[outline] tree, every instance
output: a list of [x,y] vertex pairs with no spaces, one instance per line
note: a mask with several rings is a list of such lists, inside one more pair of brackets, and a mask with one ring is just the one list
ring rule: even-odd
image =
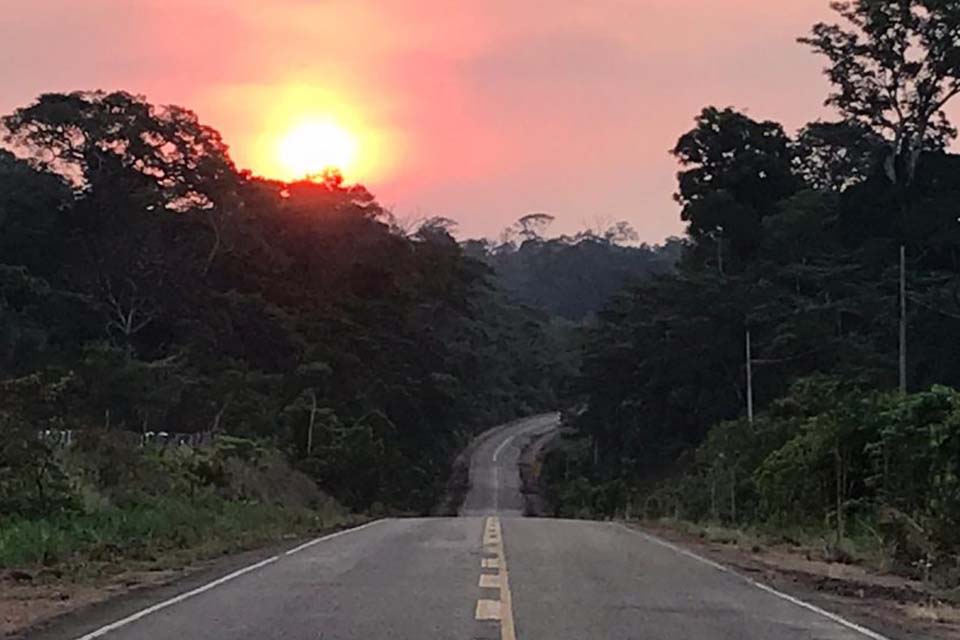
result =
[[0,205],[0,260],[8,264],[23,265],[39,275],[49,273],[53,267],[49,258],[59,252],[59,246],[62,240],[54,231],[61,222],[60,218],[71,201],[71,195],[67,183],[59,176],[33,167],[25,160],[21,159],[0,148],[0,191],[3,195]]
[[421,223],[414,237],[422,241],[443,244],[450,246],[456,246],[456,241],[453,236],[458,224],[455,220],[449,218],[436,216],[429,218]]
[[722,110],[708,106],[696,119],[696,126],[681,137],[672,152],[684,169],[678,174],[679,188],[675,198],[683,207],[681,217],[688,225],[688,233],[696,243],[709,245],[718,234],[729,241],[736,257],[742,260],[752,255],[759,244],[762,218],[774,213],[777,202],[797,190],[799,182],[792,172],[790,142],[781,125],[771,121],[758,122],[730,108]]
[[795,170],[809,187],[816,190],[842,191],[867,179],[881,159],[884,140],[869,127],[856,121],[828,122],[817,121],[809,124],[800,131],[793,146]]
[[925,150],[941,149],[956,136],[956,130],[949,124],[943,109],[960,91],[960,8],[956,3],[943,0],[855,0],[851,2],[834,2],[832,7],[849,24],[846,28],[836,24],[818,23],[813,27],[811,36],[798,39],[829,59],[826,75],[835,87],[825,104],[835,107],[849,120],[870,128],[886,141],[888,148],[886,163],[888,174],[893,182],[908,185],[913,181],[920,153]]
[[554,221],[555,217],[545,213],[532,213],[522,217],[516,222],[517,233],[524,242],[529,241],[541,241],[545,232]]
[[633,227],[627,221],[620,221],[606,228],[603,234],[604,240],[611,244],[626,244],[631,242],[635,242],[639,239],[639,235]]
[[[210,238],[207,260],[208,268],[224,244],[225,219],[235,205],[235,187],[238,175],[224,143],[216,130],[201,123],[193,112],[178,106],[154,106],[141,97],[122,92],[75,92],[68,94],[43,94],[32,105],[19,109],[2,119],[8,143],[27,151],[36,166],[65,177],[88,204],[86,225],[112,224],[109,216],[164,211],[189,214],[202,219]],[[126,201],[123,207],[105,206],[105,199],[117,200],[121,195]]]
[[178,106],[156,107],[143,98],[123,92],[75,92],[70,94],[44,94],[33,104],[3,118],[8,141],[27,149],[36,164],[72,179],[79,190],[95,189],[101,176],[114,165],[107,160],[113,158],[123,167],[150,177],[157,188],[157,199],[153,204],[178,210],[219,205],[221,200],[212,188],[220,181],[232,178],[236,172],[225,145],[217,131],[200,123],[193,112]]

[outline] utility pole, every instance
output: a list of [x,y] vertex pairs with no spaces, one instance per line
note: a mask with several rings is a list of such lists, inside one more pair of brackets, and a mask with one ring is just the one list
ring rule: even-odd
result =
[[899,387],[900,393],[905,395],[907,392],[907,325],[906,272],[906,250],[905,245],[900,245],[900,252],[899,302],[900,310],[899,339]]
[[748,329],[746,332],[746,389],[748,422],[752,425],[754,421],[753,392],[752,384],[753,380],[752,371],[752,356],[751,333]]
[[716,235],[718,268],[720,275],[724,275],[723,258],[723,233],[724,229],[722,226],[718,226]]
[[308,458],[312,453],[314,434],[314,429],[318,408],[318,404],[315,390],[311,390],[311,406],[308,426],[306,451]]

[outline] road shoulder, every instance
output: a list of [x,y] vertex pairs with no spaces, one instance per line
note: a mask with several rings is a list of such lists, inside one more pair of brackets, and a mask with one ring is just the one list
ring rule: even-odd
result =
[[701,557],[723,565],[746,577],[874,630],[894,640],[924,638],[943,640],[960,638],[960,608],[939,599],[916,582],[897,577],[873,573],[859,566],[830,563],[810,558],[807,550],[787,545],[766,546],[757,544],[752,540],[690,532],[674,524],[659,522],[628,522],[626,526],[686,549]]
[[274,556],[282,554],[319,536],[352,529],[369,521],[365,520],[350,521],[306,537],[298,536],[262,545],[255,548],[188,563],[181,566],[161,569],[133,568],[85,579],[64,579],[53,572],[39,572],[29,580],[24,579],[23,572],[15,571],[0,575],[0,609],[4,614],[0,621],[0,634],[8,640],[45,640],[69,636],[64,631],[79,626],[102,626],[153,604],[186,592]]

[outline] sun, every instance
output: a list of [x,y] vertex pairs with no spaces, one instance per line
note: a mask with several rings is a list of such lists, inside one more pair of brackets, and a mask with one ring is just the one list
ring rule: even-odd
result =
[[298,179],[319,174],[332,169],[345,174],[352,169],[358,154],[358,140],[347,130],[330,121],[312,121],[298,124],[281,137],[277,145],[277,158],[287,174]]

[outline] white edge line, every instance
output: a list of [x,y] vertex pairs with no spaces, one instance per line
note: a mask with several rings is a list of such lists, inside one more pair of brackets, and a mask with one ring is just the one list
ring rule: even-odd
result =
[[638,529],[633,528],[621,523],[616,523],[621,527],[652,542],[725,573],[732,575],[746,582],[752,586],[798,606],[820,615],[874,640],[890,640],[889,638],[828,611],[759,582],[728,567],[701,556],[691,551],[668,542]]
[[127,617],[102,627],[77,639],[79,640],[92,640],[131,623],[153,613],[193,597],[247,573],[277,561],[280,557],[276,555],[222,577],[209,583],[137,612]]
[[492,458],[492,462],[497,462],[500,455],[505,448],[507,446],[513,441],[520,432],[519,432],[512,435],[501,443],[494,452]]
[[311,540],[285,552],[284,555],[288,556],[292,555],[325,541],[336,538],[349,533],[354,533],[384,521],[382,520],[375,520],[359,526],[342,530]]
[[[253,564],[235,571],[206,584],[136,612],[122,619],[104,626],[80,637],[75,640],[92,640],[103,636],[110,632],[125,626],[151,614],[174,605],[219,586],[243,575],[261,568],[279,560],[281,556],[277,554]],[[288,556],[320,542],[363,529],[383,521],[384,520],[376,520],[360,526],[339,531],[316,539],[288,551],[283,554]]]
[[557,428],[559,425],[559,417],[542,423],[540,419],[553,414],[547,414],[544,416],[538,416],[529,420],[532,421],[536,420],[535,424],[530,424],[518,430],[512,435],[501,443],[495,450],[492,457],[492,462],[497,462],[500,455],[505,447],[509,445],[517,436],[533,433],[536,435],[542,435],[538,431],[543,428],[543,434],[550,430]]

